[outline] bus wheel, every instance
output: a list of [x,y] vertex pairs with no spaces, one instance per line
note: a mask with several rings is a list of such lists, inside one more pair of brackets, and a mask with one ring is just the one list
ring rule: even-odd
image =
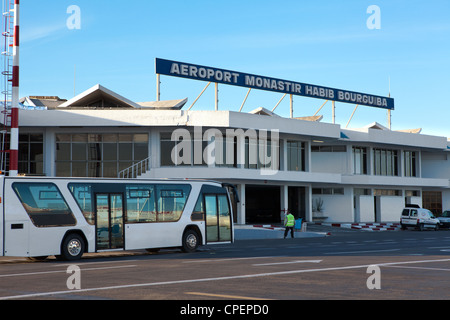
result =
[[85,249],[85,245],[83,240],[81,236],[77,234],[73,233],[71,233],[66,236],[63,241],[61,249],[61,258],[68,261],[79,260],[83,254]]
[[184,232],[183,236],[183,240],[182,245],[183,243],[182,250],[183,252],[188,253],[195,252],[199,245],[200,240],[198,235],[197,232],[191,229],[189,229]]

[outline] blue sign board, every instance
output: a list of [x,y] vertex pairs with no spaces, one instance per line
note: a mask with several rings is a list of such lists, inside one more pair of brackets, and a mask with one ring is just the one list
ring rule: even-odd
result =
[[239,72],[180,62],[156,58],[156,73],[158,74],[186,78],[197,80],[219,83],[250,88],[277,92],[307,97],[368,106],[392,110],[394,109],[394,99],[391,98],[356,92],[296,82],[261,76]]

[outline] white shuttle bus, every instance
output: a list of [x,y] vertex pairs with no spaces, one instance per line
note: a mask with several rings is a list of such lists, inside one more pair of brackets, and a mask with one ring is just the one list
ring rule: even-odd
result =
[[0,176],[0,256],[23,257],[42,259],[52,255],[65,260],[78,260],[85,253],[98,252],[110,250],[129,250],[142,249],[155,250],[159,248],[179,247],[186,252],[194,252],[199,245],[221,242],[230,243],[234,241],[233,217],[229,185],[211,181],[189,180],[141,180],[105,179],[8,177]]

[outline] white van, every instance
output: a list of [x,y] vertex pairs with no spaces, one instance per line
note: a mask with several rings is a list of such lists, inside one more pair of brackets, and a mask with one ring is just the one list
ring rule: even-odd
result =
[[400,222],[402,230],[404,230],[408,227],[412,227],[417,228],[422,231],[426,228],[432,228],[437,231],[439,228],[439,220],[435,218],[433,214],[429,210],[421,208],[404,208],[401,217]]

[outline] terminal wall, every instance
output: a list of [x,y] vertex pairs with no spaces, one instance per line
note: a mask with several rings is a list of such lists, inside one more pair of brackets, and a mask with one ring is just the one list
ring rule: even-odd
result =
[[345,188],[344,195],[313,195],[312,200],[313,208],[317,200],[323,200],[323,208],[321,213],[313,213],[313,219],[315,215],[321,217],[327,217],[326,222],[351,222],[354,220],[353,213],[353,196],[350,188]]
[[401,213],[405,205],[404,198],[396,196],[382,196],[380,197],[376,197],[377,205],[377,222],[399,222],[400,220]]

